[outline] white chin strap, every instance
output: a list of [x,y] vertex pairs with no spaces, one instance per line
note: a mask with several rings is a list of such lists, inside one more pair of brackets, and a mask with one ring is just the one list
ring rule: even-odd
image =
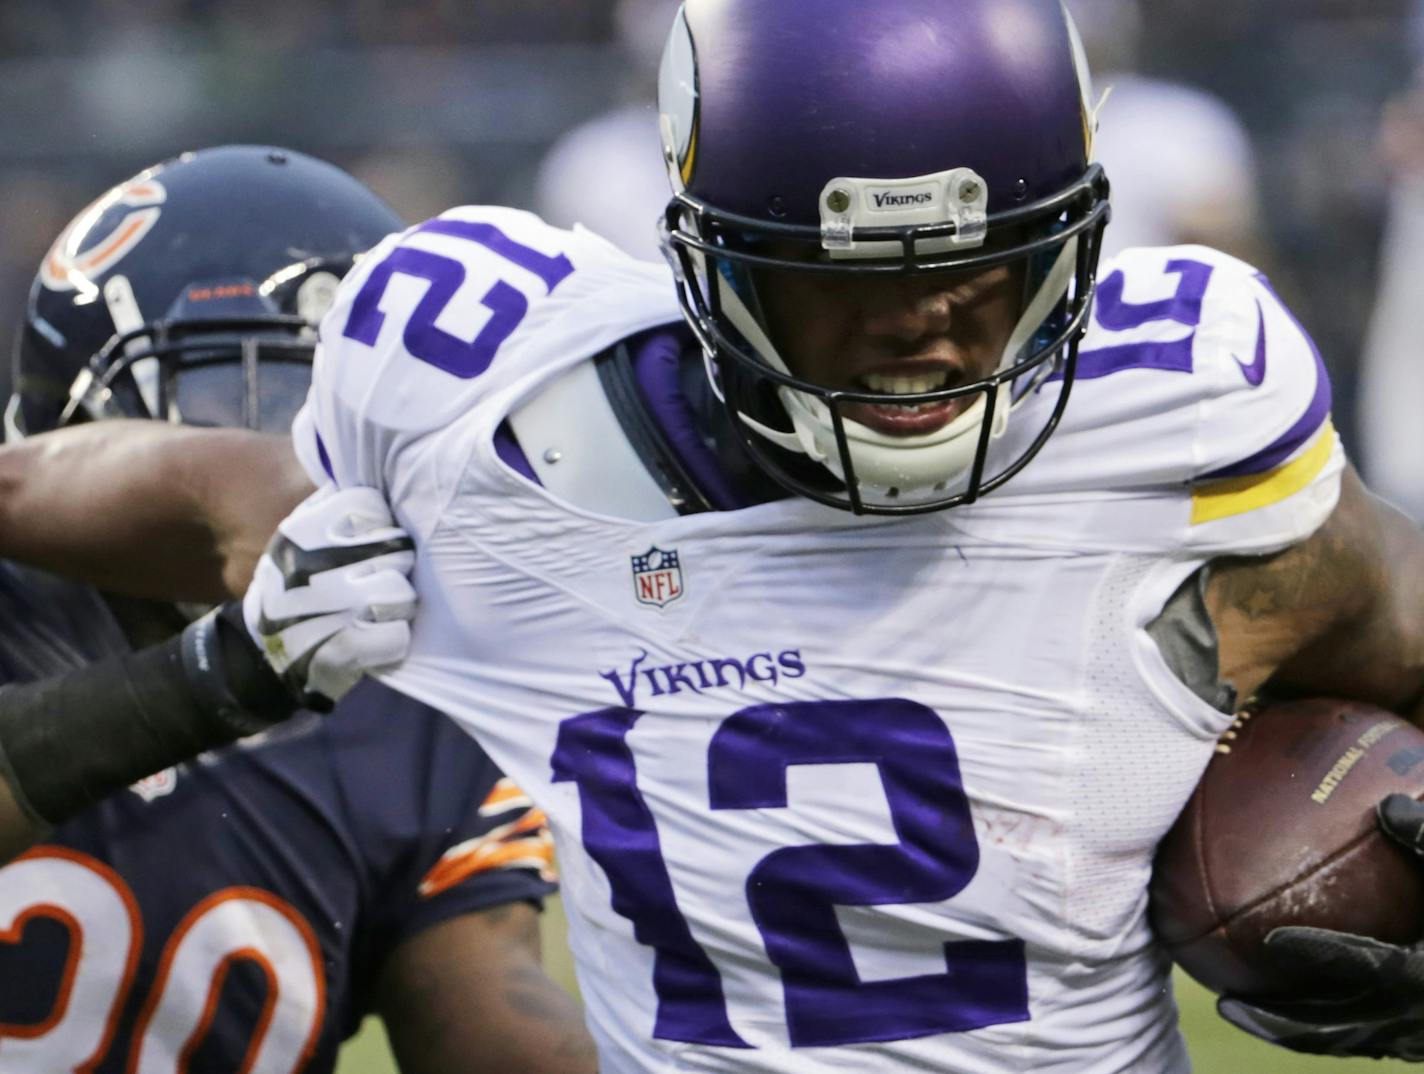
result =
[[[969,470],[975,460],[987,403],[981,393],[969,408],[935,432],[908,436],[889,435],[848,419],[842,422],[861,495],[872,494],[886,499],[913,500],[916,494],[940,493]],[[756,433],[781,448],[808,456],[844,482],[845,476],[829,407],[817,397],[783,386],[777,391],[793,425],[794,433],[779,432],[739,411],[738,418]],[[1010,368],[1019,358],[1020,352],[1067,293],[1076,266],[1078,237],[1067,240],[1040,288],[1028,304],[1012,332],[995,371]],[[723,312],[749,343],[772,367],[790,376],[791,372],[757,320],[731,287],[714,274]],[[1002,437],[1015,404],[1010,404],[1008,383],[997,388],[991,441]]]

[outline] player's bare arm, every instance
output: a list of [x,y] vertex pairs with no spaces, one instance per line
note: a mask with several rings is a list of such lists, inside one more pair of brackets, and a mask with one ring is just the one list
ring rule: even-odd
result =
[[1219,637],[1220,677],[1243,700],[1264,686],[1293,693],[1337,695],[1378,704],[1419,719],[1418,707],[1424,690],[1424,537],[1408,519],[1369,493],[1352,468],[1344,476],[1339,504],[1323,527],[1307,540],[1272,557],[1219,559],[1210,568],[1206,602]]
[[[195,429],[148,421],[92,423],[36,435],[0,449],[0,553],[120,592],[150,598],[214,601],[243,592],[272,529],[312,489],[284,437],[233,429]],[[181,639],[58,680],[8,687],[0,702],[0,863],[15,856],[47,830],[110,791],[185,758],[254,731],[290,713],[294,704],[247,640],[235,605],[226,614],[189,627],[187,648]],[[68,748],[67,743],[111,741],[114,748],[97,752]],[[183,660],[182,652],[201,652],[212,658]],[[148,729],[144,736],[124,732],[135,726]]]
[[[1352,468],[1344,474],[1339,504],[1320,530],[1300,544],[1266,559],[1223,559],[1212,564],[1205,597],[1219,640],[1219,677],[1243,699],[1258,691],[1343,696],[1387,707],[1420,722],[1424,689],[1424,537],[1408,519],[1369,493]],[[1421,1058],[1424,1046],[1419,1029],[1424,1002],[1418,983],[1424,954],[1362,937],[1310,928],[1282,928],[1270,934],[1266,949],[1290,972],[1333,983],[1348,999],[1256,1005],[1230,996],[1220,1004],[1223,1015],[1246,1031],[1297,1050],[1327,1054]],[[1424,842],[1424,807],[1397,794],[1380,803],[1380,824],[1386,834],[1415,854]]]
[[280,524],[276,542],[286,570],[266,558],[262,565],[278,577],[269,600],[253,604],[252,613],[272,631],[253,638],[238,602],[228,602],[189,624],[180,635],[137,652],[119,654],[50,678],[0,686],[0,773],[23,817],[0,827],[0,842],[24,841],[36,825],[57,824],[143,776],[261,730],[291,715],[299,703],[326,711],[369,669],[399,663],[408,644],[415,597],[405,577],[413,557],[408,538],[394,529],[377,492],[356,488],[315,494]]
[[0,554],[80,579],[110,591],[139,597],[215,601],[243,593],[263,548],[278,522],[311,491],[311,485],[293,454],[289,437],[237,429],[203,429],[136,420],[80,425],[30,437],[0,448]]
[[439,1074],[458,1069],[474,1074],[519,1071],[529,1074],[593,1074],[597,1069],[596,1055],[577,1003],[542,971],[537,911],[530,904],[516,903],[462,916],[426,930],[404,943],[391,957],[380,979],[378,1005],[404,1074]]

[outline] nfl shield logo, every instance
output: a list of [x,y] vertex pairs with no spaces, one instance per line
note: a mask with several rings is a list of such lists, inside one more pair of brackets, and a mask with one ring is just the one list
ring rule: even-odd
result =
[[677,550],[662,550],[653,545],[646,554],[631,556],[633,580],[636,599],[641,603],[662,608],[683,597],[684,588]]

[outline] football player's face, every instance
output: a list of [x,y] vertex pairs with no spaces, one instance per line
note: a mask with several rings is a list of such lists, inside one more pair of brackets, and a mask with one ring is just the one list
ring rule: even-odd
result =
[[[822,386],[890,394],[919,393],[949,388],[986,378],[996,370],[1022,308],[1022,272],[1013,267],[1002,266],[975,273],[875,277],[789,272],[760,273],[758,288],[773,340],[794,375]],[[845,407],[845,417],[884,433],[904,436],[931,434],[962,413],[981,396],[974,394],[920,407],[856,405]]]

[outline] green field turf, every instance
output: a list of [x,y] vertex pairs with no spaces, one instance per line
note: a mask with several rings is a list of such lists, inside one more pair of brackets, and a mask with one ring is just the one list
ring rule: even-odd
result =
[[[1179,974],[1176,988],[1186,1034],[1197,1074],[1394,1074],[1417,1069],[1414,1065],[1400,1062],[1346,1061],[1305,1057],[1266,1045],[1234,1029],[1215,1015],[1211,995]],[[361,1034],[344,1049],[337,1074],[396,1074],[380,1025],[371,1019]],[[546,961],[558,980],[572,988],[572,976],[567,954],[560,941],[564,921],[556,899],[545,917],[545,941]]]

